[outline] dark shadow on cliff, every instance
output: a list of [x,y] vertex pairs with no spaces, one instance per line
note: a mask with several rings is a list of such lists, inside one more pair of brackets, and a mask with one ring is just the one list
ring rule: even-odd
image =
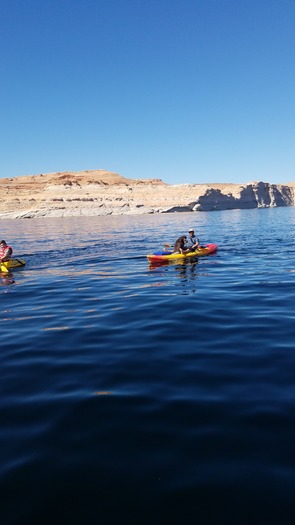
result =
[[199,197],[194,206],[193,211],[207,211],[231,209],[248,209],[260,207],[269,207],[273,206],[277,207],[284,206],[291,206],[293,199],[291,189],[287,186],[281,186],[281,188],[267,183],[260,182],[254,185],[248,185],[242,189],[238,197],[236,197],[231,193],[226,194],[222,193],[220,189],[209,188],[204,195]]

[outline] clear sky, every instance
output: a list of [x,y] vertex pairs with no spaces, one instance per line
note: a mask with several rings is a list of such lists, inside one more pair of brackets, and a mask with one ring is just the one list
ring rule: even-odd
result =
[[230,182],[244,183],[255,180],[276,183],[295,181],[295,0],[0,0],[0,51],[1,79],[0,178],[63,171],[79,171],[87,169],[106,169],[131,178],[160,178],[168,184]]

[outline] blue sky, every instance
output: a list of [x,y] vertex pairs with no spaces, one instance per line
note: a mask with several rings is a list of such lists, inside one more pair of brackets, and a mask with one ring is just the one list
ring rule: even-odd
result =
[[295,182],[295,0],[0,0],[1,130],[0,178],[60,171],[79,171],[87,169],[106,169],[131,178],[159,178],[170,184],[229,182],[243,183],[255,180],[276,183]]

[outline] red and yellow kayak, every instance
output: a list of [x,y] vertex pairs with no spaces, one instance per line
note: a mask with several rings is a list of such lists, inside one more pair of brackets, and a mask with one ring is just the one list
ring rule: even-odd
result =
[[174,261],[181,260],[189,258],[193,258],[209,255],[215,253],[218,249],[218,245],[211,243],[205,245],[194,251],[186,253],[187,254],[174,253],[171,251],[156,252],[152,254],[148,254],[147,257],[150,262],[155,262]]

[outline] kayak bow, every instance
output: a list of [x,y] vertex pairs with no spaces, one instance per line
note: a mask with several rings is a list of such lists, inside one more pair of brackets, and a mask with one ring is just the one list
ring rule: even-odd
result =
[[2,273],[6,273],[15,268],[21,267],[25,266],[26,262],[24,260],[20,259],[10,259],[9,261],[1,262],[0,265],[0,270]]

